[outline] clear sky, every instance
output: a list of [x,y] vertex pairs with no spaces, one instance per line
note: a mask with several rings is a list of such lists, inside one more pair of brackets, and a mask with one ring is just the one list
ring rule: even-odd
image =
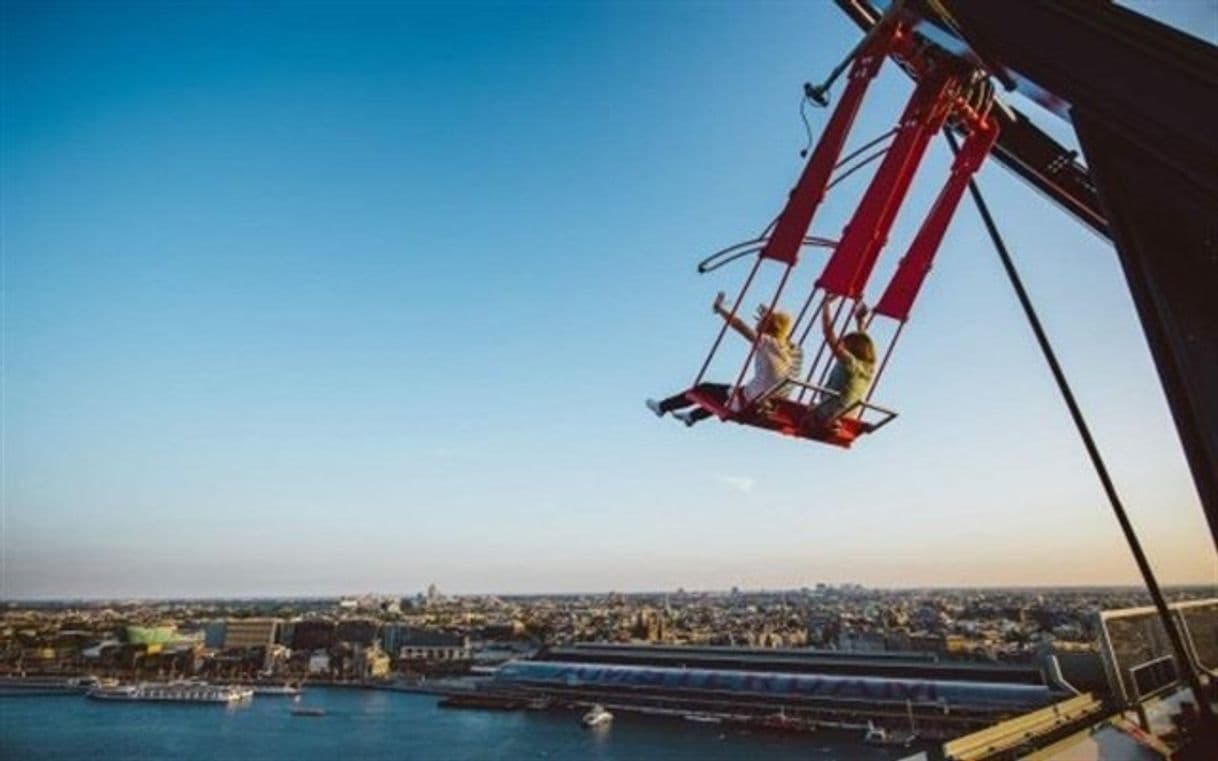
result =
[[[848,452],[712,422],[691,430],[648,414],[642,399],[677,390],[691,379],[717,327],[708,307],[716,290],[737,288],[743,268],[697,276],[695,261],[720,246],[755,235],[778,210],[801,166],[800,84],[822,76],[858,39],[858,31],[829,3],[240,4],[4,3],[1,198],[4,275],[3,597],[312,594],[415,591],[434,581],[446,592],[502,592],[799,586],[820,581],[884,585],[1137,583],[1133,562],[972,207],[963,204],[876,400],[901,411],[900,419]],[[1218,570],[1208,531],[1113,250],[998,166],[987,166],[980,177],[1163,582],[1217,582]],[[911,87],[890,65],[863,110],[855,143],[889,129]],[[936,143],[892,239],[890,266],[945,173],[946,147]],[[1215,3],[1203,0],[1138,6],[1201,37],[1218,38]],[[864,178],[838,186],[813,231],[836,238]],[[1031,105],[1035,121],[1068,140],[1069,126]]]

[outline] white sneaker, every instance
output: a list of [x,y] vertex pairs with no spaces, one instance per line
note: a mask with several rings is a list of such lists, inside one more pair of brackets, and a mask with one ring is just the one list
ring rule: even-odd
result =
[[665,411],[661,408],[660,403],[653,399],[647,399],[645,402],[646,406],[658,417],[664,417]]
[[693,426],[697,421],[692,415],[692,411],[683,411],[681,412],[672,413],[674,417],[682,422],[688,427]]

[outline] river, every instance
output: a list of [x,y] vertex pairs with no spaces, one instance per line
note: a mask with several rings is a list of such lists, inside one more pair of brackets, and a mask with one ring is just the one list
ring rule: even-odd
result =
[[741,761],[856,761],[888,761],[910,753],[862,745],[857,733],[773,734],[727,726],[694,723],[673,718],[653,718],[619,712],[611,725],[591,730],[582,728],[574,712],[494,712],[437,708],[435,696],[384,691],[332,688],[307,688],[299,705],[324,708],[326,715],[313,718],[290,715],[291,699],[259,696],[247,704],[229,707],[207,705],[99,702],[76,695],[0,697],[0,759],[15,761],[109,759],[128,761],[209,761],[310,760],[359,759],[363,761],[464,761],[534,759],[616,761]]

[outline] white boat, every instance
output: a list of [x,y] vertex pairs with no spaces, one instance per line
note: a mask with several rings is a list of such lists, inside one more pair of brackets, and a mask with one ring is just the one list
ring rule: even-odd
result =
[[293,706],[290,710],[291,715],[305,717],[321,717],[326,715],[326,711],[319,707],[297,706]]
[[882,727],[877,726],[871,721],[869,721],[864,737],[864,742],[871,744],[883,744],[887,742],[888,736],[886,730]]
[[296,697],[300,694],[301,688],[293,686],[289,684],[281,685],[255,685],[253,688],[254,695],[261,696]]
[[600,704],[595,704],[591,708],[581,719],[583,726],[590,728],[607,724],[613,720],[613,714],[608,711]]
[[863,740],[865,744],[908,747],[914,743],[917,738],[916,732],[895,730],[891,731],[876,725],[870,720]]
[[250,700],[254,692],[249,688],[230,686],[221,686],[198,683],[179,682],[177,683],[147,683],[111,686],[96,686],[86,693],[87,697],[98,700],[130,702],[162,702],[227,704]]
[[682,717],[687,721],[698,723],[717,724],[722,723],[722,719],[719,717],[703,714],[686,714]]

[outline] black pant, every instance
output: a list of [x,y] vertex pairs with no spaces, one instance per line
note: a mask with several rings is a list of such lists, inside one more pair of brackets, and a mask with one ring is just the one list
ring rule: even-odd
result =
[[[689,390],[681,392],[662,401],[659,406],[661,412],[670,412],[696,404],[685,395],[690,391],[695,391],[712,398],[721,404],[727,404],[732,387],[726,384],[703,382]],[[689,418],[695,422],[711,417],[713,413],[700,407],[689,413]]]

